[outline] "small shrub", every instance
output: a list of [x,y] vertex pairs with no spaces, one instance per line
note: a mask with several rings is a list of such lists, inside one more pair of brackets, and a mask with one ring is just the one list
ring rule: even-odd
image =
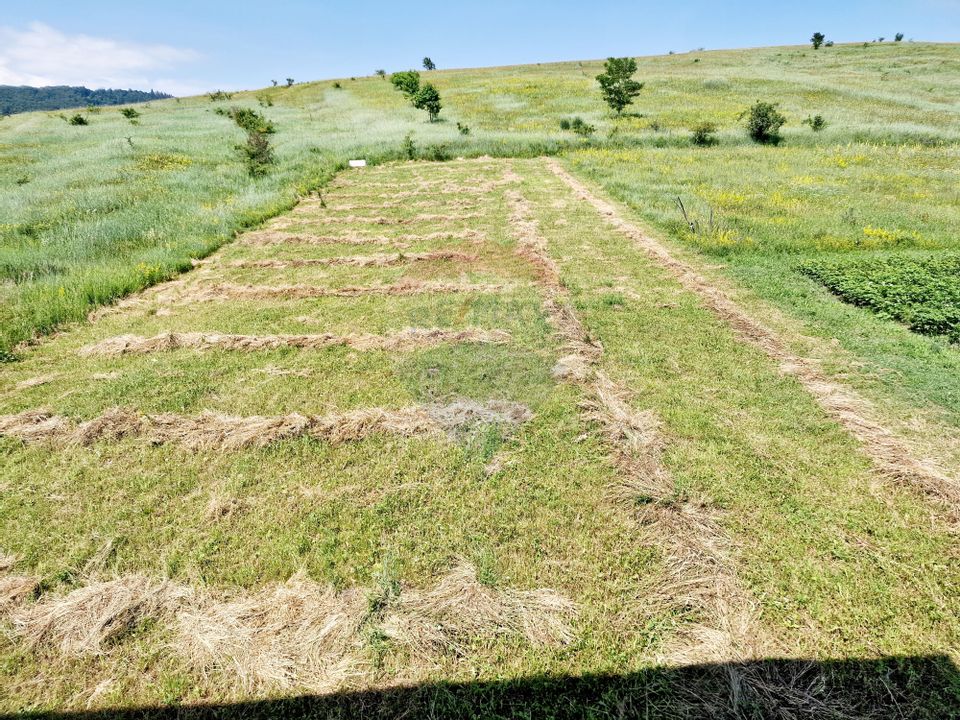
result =
[[405,135],[402,145],[402,152],[408,159],[412,160],[416,158],[417,154],[417,149],[411,134],[409,133]]
[[294,83],[295,82],[293,78],[288,77],[287,79],[286,77],[286,87],[292,87]]
[[632,79],[633,75],[637,72],[637,64],[635,59],[627,57],[623,58],[611,58],[605,62],[604,72],[597,76],[596,80],[600,84],[603,97],[610,108],[620,115],[626,106],[632,104],[633,100],[641,91],[643,84]]
[[86,111],[89,114],[100,114],[101,112],[101,108],[97,106],[89,105],[91,106],[87,106]]
[[430,57],[424,57],[422,63],[425,70],[430,71],[435,70],[436,66]]
[[810,126],[810,127],[814,132],[818,132],[822,130],[826,127],[826,122],[822,115],[818,114],[814,116],[806,118],[803,123]]
[[811,38],[812,45],[815,50],[819,49],[823,44],[825,40],[825,35],[820,32],[815,32]]
[[566,118],[562,118],[559,123],[561,129],[566,131],[571,129],[571,121]]
[[254,177],[260,177],[266,174],[270,166],[276,162],[273,150],[266,135],[258,132],[249,132],[245,145],[238,146],[247,163],[249,174]]
[[465,136],[470,134],[470,127],[457,121],[457,128],[461,135]]
[[426,83],[412,96],[411,100],[414,107],[418,109],[424,110],[428,113],[429,121],[434,123],[437,119],[442,108],[441,98],[438,92],[432,84]]
[[339,81],[335,81],[332,87],[335,89],[342,89],[342,85]]
[[78,113],[69,118],[68,123],[73,126],[85,126],[89,124],[86,118]]
[[271,80],[272,86],[275,87],[278,85],[278,81],[274,79],[275,80]]
[[272,107],[274,103],[273,104],[272,98],[267,95],[258,95],[257,97],[259,105],[262,107]]
[[446,144],[435,144],[427,147],[426,152],[427,158],[434,161],[442,162],[451,159],[451,155]]
[[898,32],[895,36],[895,42],[900,42],[904,39],[904,35],[902,32]]
[[132,121],[139,117],[140,117],[140,113],[134,108],[131,107],[119,108],[120,114],[127,119]]
[[219,90],[208,94],[209,99],[213,102],[227,100],[231,99],[233,97],[233,93],[230,93]]
[[22,186],[29,183],[31,179],[27,176],[22,176],[18,178],[15,181],[18,186]]
[[407,95],[412,97],[420,88],[420,75],[418,71],[411,70],[394,73],[391,75],[390,80],[394,87]]
[[581,117],[575,117],[570,122],[571,130],[577,134],[586,137],[591,135],[596,131],[595,127],[587,123]]
[[785,124],[786,119],[777,109],[777,104],[759,101],[739,117],[747,117],[746,125],[750,136],[755,142],[769,144],[777,144],[781,139],[779,132],[780,128]]
[[834,46],[834,42],[833,40],[829,40],[825,42],[825,47],[832,47]]
[[692,128],[692,135],[691,139],[693,143],[698,146],[710,146],[716,144],[717,141],[715,135],[717,129],[715,124],[710,122],[701,122]]

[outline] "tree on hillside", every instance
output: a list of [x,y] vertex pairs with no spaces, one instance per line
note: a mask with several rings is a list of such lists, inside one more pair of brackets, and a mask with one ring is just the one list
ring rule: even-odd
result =
[[396,72],[392,74],[390,80],[394,87],[411,97],[416,94],[420,87],[420,73],[414,70]]
[[772,103],[758,101],[746,111],[741,114],[741,118],[746,117],[748,133],[755,142],[767,144],[778,144],[781,138],[778,132],[787,119],[777,110],[777,105]]
[[814,50],[819,49],[825,40],[825,35],[820,32],[815,32],[811,38],[811,40]]
[[378,69],[375,71],[375,75],[382,78],[386,79],[386,71],[383,69]]
[[898,32],[895,36],[895,42],[900,42],[904,39],[904,35],[902,32]]
[[295,82],[293,78],[288,77],[287,79],[286,77],[286,87],[292,87],[293,83]]
[[424,57],[422,63],[425,70],[431,71],[437,69],[435,64],[430,57],[426,56],[428,57]]
[[603,97],[607,104],[619,115],[627,105],[632,104],[633,100],[641,91],[643,84],[632,79],[637,70],[637,64],[635,59],[627,57],[623,58],[611,58],[605,62],[605,72],[597,76],[596,79],[600,85]]
[[439,93],[433,85],[429,83],[425,83],[411,98],[413,106],[417,108],[428,112],[430,122],[435,122],[437,119],[442,107],[441,100]]
[[272,86],[276,87],[278,85],[278,81],[274,79],[272,81],[271,79]]

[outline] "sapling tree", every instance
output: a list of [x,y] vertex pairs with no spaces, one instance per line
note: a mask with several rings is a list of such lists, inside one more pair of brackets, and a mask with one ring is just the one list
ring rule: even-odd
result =
[[637,64],[635,59],[627,57],[623,58],[611,58],[606,61],[604,68],[605,72],[595,77],[601,87],[603,97],[610,108],[620,115],[625,107],[632,104],[633,100],[641,91],[643,84],[632,79],[637,70]]
[[903,40],[904,36],[905,35],[901,32],[897,32],[895,36],[895,42],[900,42]]
[[787,120],[777,109],[777,104],[759,101],[742,114],[741,118],[746,117],[748,133],[753,140],[759,143],[772,144],[777,144],[780,140],[779,130]]
[[428,113],[430,122],[436,121],[442,108],[441,98],[439,93],[433,85],[429,83],[425,83],[413,96],[411,99],[413,106],[418,109],[424,110]]
[[292,78],[288,77],[287,79],[286,77],[286,87],[291,87],[295,83],[294,78]]
[[429,56],[423,58],[422,64],[424,69],[429,71],[437,69],[435,64]]
[[821,32],[815,32],[811,38],[812,45],[815,50],[819,49],[823,44],[825,40],[825,35]]

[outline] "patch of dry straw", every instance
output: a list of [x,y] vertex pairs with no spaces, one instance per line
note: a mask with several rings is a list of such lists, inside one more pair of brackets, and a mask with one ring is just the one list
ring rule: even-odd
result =
[[187,333],[166,332],[152,337],[125,335],[108,338],[80,350],[81,356],[117,356],[128,354],[171,351],[180,349],[242,351],[247,352],[288,348],[319,350],[335,347],[346,347],[361,351],[410,351],[451,343],[506,343],[512,339],[506,331],[469,328],[461,330],[449,330],[433,328],[408,328],[399,332],[387,335],[361,334],[338,335],[329,333],[314,335],[269,335],[259,336],[195,332]]
[[114,408],[93,419],[76,425],[65,418],[42,411],[29,411],[16,415],[0,416],[0,434],[17,438],[25,442],[55,442],[88,445],[101,440],[115,441],[125,437],[143,437],[153,444],[175,443],[191,450],[233,450],[264,446],[283,440],[306,436],[334,444],[361,440],[375,434],[387,434],[405,437],[443,433],[456,434],[472,424],[485,423],[519,424],[533,416],[525,405],[503,401],[458,401],[453,403],[411,407],[394,410],[370,408],[326,415],[304,415],[297,413],[280,416],[233,416],[207,411],[197,416],[187,416],[170,413],[145,415],[129,409]]
[[435,251],[415,253],[385,253],[370,255],[337,256],[321,258],[266,259],[233,261],[227,264],[229,267],[246,268],[271,268],[275,269],[322,266],[385,267],[429,261],[456,261],[466,263],[476,261],[477,255],[454,251]]

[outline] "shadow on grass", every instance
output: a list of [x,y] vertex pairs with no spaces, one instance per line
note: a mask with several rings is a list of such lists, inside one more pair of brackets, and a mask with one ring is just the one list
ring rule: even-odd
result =
[[300,696],[227,704],[133,708],[83,712],[34,712],[0,717],[69,720],[219,720],[226,718],[685,718],[931,718],[942,719],[960,717],[960,672],[947,655],[835,661],[770,660],[651,669],[627,675],[539,676],[499,681],[452,683],[440,682],[387,689],[343,692],[322,696]]

